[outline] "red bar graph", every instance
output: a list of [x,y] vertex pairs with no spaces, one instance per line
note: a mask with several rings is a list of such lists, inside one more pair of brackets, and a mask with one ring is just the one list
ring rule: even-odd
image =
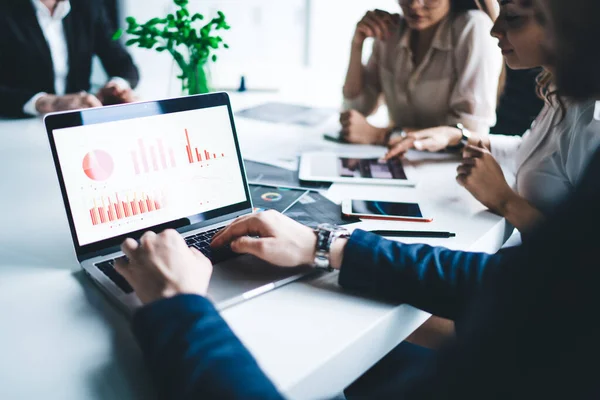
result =
[[141,154],[142,162],[144,168],[144,172],[147,173],[149,172],[149,168],[148,161],[145,148],[143,139],[138,139],[138,142]]
[[[189,164],[199,163],[204,161],[208,161],[212,159],[217,159],[217,153],[211,153],[207,150],[201,150],[197,147],[193,147],[190,138],[189,133],[187,129],[185,129],[185,134],[186,144],[185,148]],[[221,158],[225,157],[225,153],[221,153]]]
[[147,207],[146,209],[146,204],[143,200],[139,200],[138,202],[140,211],[140,213],[144,213],[148,212]]
[[134,195],[132,201],[128,195],[126,201],[120,200],[119,195],[115,192],[114,200],[110,197],[103,197],[100,202],[101,206],[94,199],[94,207],[89,210],[90,214],[90,219],[93,225],[99,225],[120,220],[134,216],[157,211],[163,208],[164,202],[162,198],[162,194],[157,196],[158,198],[146,194]]
[[138,160],[137,155],[135,151],[132,151],[131,154],[132,160],[134,167],[135,174],[138,175],[140,174],[140,169]]
[[[177,166],[175,155],[173,148],[165,146],[163,139],[159,138],[148,143],[140,137],[137,142],[138,145],[136,150],[131,151],[131,159],[134,171],[136,175],[152,172],[156,172],[173,168]],[[141,158],[141,168],[139,161]],[[167,152],[169,157],[167,161]]]
[[138,215],[140,213],[137,201],[135,199],[129,204],[131,204],[132,212],[133,215]]
[[125,217],[129,217],[132,215],[131,212],[129,204],[122,200],[121,205],[124,211],[124,215]]
[[194,162],[192,154],[191,145],[189,137],[188,131],[189,130],[185,129],[185,132],[187,144],[186,149],[188,157],[189,162],[190,164]]
[[154,146],[150,146],[150,150],[152,161],[153,170],[156,172],[157,170],[158,172],[158,164],[156,152]]
[[160,160],[162,168],[163,169],[167,169],[167,162],[165,150],[164,148],[162,139],[157,139],[159,151]]
[[169,148],[169,152],[171,167],[174,168],[176,167],[176,163],[175,156],[174,152],[172,148]]

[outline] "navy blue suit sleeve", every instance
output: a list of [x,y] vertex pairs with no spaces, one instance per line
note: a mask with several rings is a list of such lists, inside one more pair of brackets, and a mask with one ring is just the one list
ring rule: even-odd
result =
[[339,278],[340,285],[346,289],[355,290],[409,304],[438,316],[455,320],[464,312],[469,302],[478,291],[482,284],[497,268],[506,255],[515,250],[509,249],[493,254],[454,251],[444,248],[425,245],[409,245],[387,240],[374,234],[358,230],[353,233],[345,249],[344,259]]
[[282,399],[276,388],[263,373],[254,359],[221,317],[210,301],[202,297],[194,295],[181,295],[172,298],[161,300],[146,306],[137,312],[133,321],[133,330],[147,361],[160,398],[172,399]]

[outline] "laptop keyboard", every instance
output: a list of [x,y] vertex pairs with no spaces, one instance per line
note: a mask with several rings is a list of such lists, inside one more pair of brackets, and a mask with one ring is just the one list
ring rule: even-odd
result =
[[197,249],[211,261],[213,265],[235,257],[236,255],[228,246],[218,249],[212,249],[210,246],[212,239],[217,233],[224,228],[219,228],[205,232],[204,232],[185,238],[186,243],[189,247],[193,247]]
[[[224,248],[215,250],[210,247],[210,243],[215,234],[224,228],[219,228],[184,238],[188,247],[193,247],[197,249],[211,261],[213,265],[235,257],[236,255],[228,246]],[[123,256],[114,259],[108,260],[95,264],[96,267],[101,271],[126,294],[132,293],[133,289],[125,279],[115,270],[114,265],[115,261],[121,258],[127,258]]]

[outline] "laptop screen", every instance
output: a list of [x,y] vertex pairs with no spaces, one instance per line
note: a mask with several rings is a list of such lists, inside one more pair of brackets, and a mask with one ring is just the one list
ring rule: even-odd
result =
[[85,112],[81,114],[82,125],[55,129],[51,132],[62,179],[63,194],[68,198],[68,210],[79,247],[183,219],[183,225],[192,225],[223,214],[215,211],[248,202],[246,183],[228,104],[209,107],[114,120],[86,122]]

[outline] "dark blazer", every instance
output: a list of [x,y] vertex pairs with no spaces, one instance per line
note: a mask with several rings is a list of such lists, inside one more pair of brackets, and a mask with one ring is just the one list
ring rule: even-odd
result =
[[[35,10],[30,0],[1,0],[0,8],[0,116],[11,117],[24,117],[22,110],[26,102],[39,92],[55,93],[53,67],[49,48],[36,17]],[[90,90],[90,81],[93,55],[97,55],[109,76],[117,76],[128,80],[132,87],[136,86],[139,80],[139,73],[131,57],[120,43],[112,40],[114,29],[107,16],[103,0],[71,0],[71,13],[63,20],[68,47],[70,68],[67,80],[67,94]]]
[[[144,352],[161,398],[168,399],[280,399],[280,395],[259,368],[253,358],[235,336],[210,302],[201,296],[184,295],[154,303],[143,308],[134,316],[134,331]],[[495,254],[460,252],[423,245],[403,245],[363,231],[355,231],[348,244],[339,278],[340,284],[347,289],[384,297],[393,301],[409,303],[440,316],[458,319],[476,295],[481,284],[492,275],[502,261],[512,250]]]
[[[339,279],[342,286],[408,302],[440,315],[460,318],[464,324],[455,342],[412,368],[410,375],[392,382],[370,398],[395,399],[600,399],[600,384],[597,365],[600,358],[600,325],[597,320],[600,303],[600,265],[598,254],[600,215],[600,151],[595,156],[574,195],[520,247],[504,251],[495,256],[458,252],[425,246],[396,244],[363,232],[354,233],[347,246]],[[208,300],[198,296],[184,295],[156,302],[143,308],[134,316],[134,329],[162,399],[280,399],[280,395]]]

